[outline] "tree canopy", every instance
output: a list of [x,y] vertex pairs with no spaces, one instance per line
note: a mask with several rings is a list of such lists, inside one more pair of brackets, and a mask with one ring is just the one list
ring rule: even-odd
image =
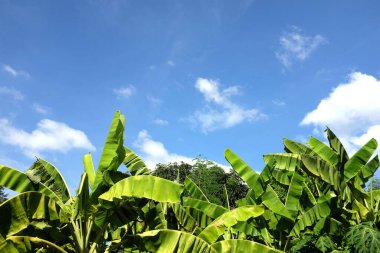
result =
[[0,203],[4,202],[7,198],[7,196],[4,191],[4,187],[0,185]]
[[[214,162],[200,156],[194,159],[194,163],[193,165],[183,162],[178,163],[158,164],[152,174],[153,175],[183,184],[187,176],[198,186],[202,189],[208,199],[213,203],[224,206],[236,207],[236,201],[246,196],[248,190],[248,186],[240,178],[235,171],[231,169],[227,173],[224,169]],[[227,198],[228,200],[228,206],[227,203]]]

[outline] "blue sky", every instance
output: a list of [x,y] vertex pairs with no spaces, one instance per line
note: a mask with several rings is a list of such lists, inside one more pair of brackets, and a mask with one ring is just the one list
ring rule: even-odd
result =
[[74,191],[82,172],[82,155],[91,151],[97,164],[114,110],[121,110],[126,116],[126,145],[142,156],[151,167],[157,162],[181,160],[188,161],[200,154],[221,164],[226,164],[223,153],[228,146],[243,158],[257,171],[263,168],[262,154],[282,151],[282,137],[304,142],[311,136],[323,138],[323,128],[327,125],[341,137],[351,154],[371,137],[380,138],[380,21],[378,1],[274,1],[268,0],[216,1],[129,1],[113,0],[53,1],[20,1],[2,0],[0,5],[0,162],[25,171],[37,155],[55,164],[67,179],[69,185]]

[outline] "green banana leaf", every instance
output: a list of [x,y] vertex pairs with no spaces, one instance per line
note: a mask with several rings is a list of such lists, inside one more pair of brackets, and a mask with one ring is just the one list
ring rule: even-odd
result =
[[348,161],[349,157],[342,143],[341,142],[333,132],[327,127],[325,131],[327,134],[327,138],[329,142],[331,148],[337,153],[339,158],[340,164],[344,164]]
[[98,196],[108,189],[104,184],[103,177],[104,171],[116,171],[125,159],[124,136],[124,131],[125,117],[119,112],[121,111],[116,111],[107,136],[100,159],[93,186],[93,191],[91,195],[91,200],[96,201]]
[[287,194],[285,204],[285,208],[289,211],[297,215],[300,209],[300,198],[302,194],[303,190],[304,180],[306,180],[302,176],[295,172],[293,175]]
[[325,182],[337,189],[340,187],[341,181],[341,175],[338,169],[334,167],[322,159],[316,156],[302,155],[301,158],[302,162],[304,166],[303,169],[310,174],[321,179]]
[[91,153],[87,153],[89,154],[85,154],[83,158],[83,163],[85,172],[87,173],[89,184],[92,190],[94,189],[95,177],[95,171],[94,167]]
[[187,232],[196,232],[196,234],[200,233],[198,223],[192,216],[188,210],[178,203],[171,204],[172,206],[172,208],[177,220],[181,227]]
[[279,183],[283,185],[289,186],[291,181],[291,178],[293,174],[291,171],[275,169],[272,172],[272,177]]
[[380,165],[380,163],[378,155],[377,155],[372,159],[367,163],[367,164],[362,167],[360,172],[359,174],[364,183],[368,181],[368,179],[369,179],[374,176],[375,172],[376,172]]
[[262,203],[269,209],[274,213],[294,221],[294,218],[292,213],[287,209],[286,208],[284,204],[282,203],[277,194],[269,184],[267,188],[266,187],[266,191],[262,196]]
[[271,161],[275,161],[274,168],[281,170],[293,171],[297,170],[295,169],[300,166],[300,155],[296,154],[286,153],[275,153],[273,154],[267,154],[263,156],[264,160],[265,163],[269,163]]
[[317,200],[317,204],[315,205],[311,208],[298,217],[296,222],[294,226],[289,234],[289,236],[297,236],[299,235],[301,231],[305,230],[305,228],[311,226],[315,224],[320,220],[329,216],[331,211],[330,202],[331,199],[336,197],[336,195],[332,192],[330,192],[330,193],[324,196],[322,196]]
[[141,175],[137,176],[133,176],[122,180],[110,187],[108,191],[99,196],[99,201],[104,205],[112,208],[115,201],[124,199],[129,198],[145,198],[161,202],[177,203],[180,202],[180,198],[183,191],[183,185],[164,179],[157,177],[149,175]]
[[221,235],[224,234],[227,229],[232,227],[238,223],[242,221],[246,221],[251,218],[255,218],[261,216],[264,212],[264,206],[242,206],[225,213],[216,219],[207,227],[199,234],[199,237],[209,243],[215,243]]
[[286,138],[284,138],[283,141],[285,149],[285,151],[289,153],[300,154],[307,154],[314,155],[314,153],[310,148],[303,144]]
[[228,209],[227,209],[222,206],[212,203],[200,200],[187,197],[183,197],[183,200],[182,205],[185,207],[190,207],[197,210],[214,219],[218,218],[218,217],[227,212],[228,212]]
[[376,149],[378,145],[376,140],[372,138],[370,141],[369,141],[356,152],[347,162],[344,167],[344,173],[345,181],[347,182],[357,175],[360,170],[361,170],[363,166],[365,166],[373,154]]
[[36,191],[44,194],[52,198],[62,207],[63,203],[62,199],[46,186],[40,182],[41,183],[35,183],[27,176],[22,172],[12,168],[0,165],[0,185],[1,185],[14,191],[21,193],[31,191]]
[[149,175],[150,173],[150,171],[146,165],[140,157],[131,150],[125,147],[125,154],[126,154],[123,162],[128,169],[131,174],[131,175],[135,176],[136,175]]
[[54,167],[51,163],[39,158],[25,173],[33,183],[41,183],[43,184],[52,191],[64,202],[65,202],[71,198],[70,192],[68,187],[64,179],[58,169]]
[[217,253],[207,242],[196,236],[186,232],[164,229],[166,230],[155,230],[144,232],[133,237],[137,239],[135,241],[141,248],[150,252],[174,253],[178,252],[185,253],[199,252],[200,253]]
[[230,163],[232,167],[237,173],[244,182],[246,182],[249,187],[255,192],[255,196],[257,197],[261,196],[264,192],[263,186],[259,179],[260,179],[260,174],[256,173],[252,168],[237,155],[229,149],[226,149],[224,153],[226,160]]
[[239,253],[244,253],[248,252],[253,253],[280,253],[284,251],[277,250],[268,246],[255,242],[246,240],[232,239],[228,239],[230,240],[225,240],[218,242],[215,243],[211,245],[213,249],[217,252]]
[[87,175],[87,173],[83,173],[81,179],[77,194],[74,199],[74,203],[72,209],[72,219],[74,220],[78,218],[78,216],[82,216],[84,220],[87,220],[89,205],[89,181]]
[[313,137],[311,137],[308,141],[307,143],[312,150],[320,157],[324,160],[326,161],[333,166],[336,166],[339,162],[337,154],[328,146],[324,143],[317,139]]
[[[53,252],[68,253],[68,252],[63,249],[63,248],[51,242],[38,237],[26,236],[10,236],[8,240],[12,242],[14,246],[17,250],[13,252],[21,253],[25,252],[25,253],[34,251],[39,252],[45,252],[43,251],[37,251],[37,249],[33,247],[40,245],[45,247],[38,249],[42,250],[48,248],[52,249],[55,251]],[[12,253],[12,251],[7,251],[8,253]]]
[[193,198],[209,202],[208,198],[206,196],[200,188],[188,177],[186,177],[184,181],[184,184],[185,188],[190,194]]
[[[59,224],[59,208],[55,201],[45,195],[38,192],[26,192],[9,199],[0,205],[0,211],[1,215],[0,224],[0,231],[1,237],[6,239],[10,236],[15,235],[25,229],[34,221],[46,222],[54,226]],[[2,239],[0,242],[0,251],[7,243]]]

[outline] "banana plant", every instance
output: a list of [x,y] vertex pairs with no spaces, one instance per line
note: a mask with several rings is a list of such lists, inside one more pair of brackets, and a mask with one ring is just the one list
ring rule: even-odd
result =
[[[97,170],[94,169],[91,154],[86,154],[83,160],[84,168],[79,187],[75,196],[71,195],[66,183],[58,169],[48,162],[39,158],[25,173],[6,166],[0,166],[0,185],[20,193],[0,205],[0,212],[3,216],[0,220],[0,252],[28,252],[36,250],[51,249],[61,252],[103,252],[110,245],[106,242],[118,237],[146,231],[137,227],[146,227],[156,220],[153,214],[159,213],[164,204],[170,202],[180,202],[183,186],[178,184],[149,175],[149,170],[144,163],[135,153],[124,146],[124,116],[117,110],[111,124]],[[157,225],[152,227],[166,228],[163,221],[156,221]],[[122,163],[126,164],[127,170],[123,171],[118,170]],[[170,194],[162,194],[162,189],[170,190]]]

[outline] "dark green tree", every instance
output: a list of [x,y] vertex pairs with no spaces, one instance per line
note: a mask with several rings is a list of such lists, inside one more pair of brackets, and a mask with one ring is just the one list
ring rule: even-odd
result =
[[0,186],[0,203],[4,202],[7,198],[7,194],[5,194],[4,189],[4,187],[2,186]]
[[225,170],[215,163],[200,156],[194,159],[195,163],[192,165],[182,162],[178,163],[157,164],[155,171],[151,173],[156,176],[181,183],[183,183],[187,176],[201,188],[211,202],[221,205],[227,206],[227,202],[225,192],[226,187],[230,207],[236,207],[236,200],[240,199],[245,197],[248,190],[248,188],[233,169],[228,174]]

